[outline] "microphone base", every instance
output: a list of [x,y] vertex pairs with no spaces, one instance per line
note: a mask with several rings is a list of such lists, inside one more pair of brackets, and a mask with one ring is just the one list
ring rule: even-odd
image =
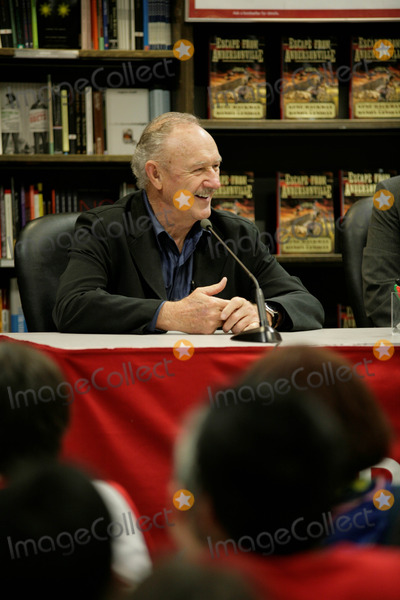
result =
[[274,328],[267,326],[269,327],[261,327],[241,332],[241,333],[233,335],[230,339],[236,341],[252,342],[263,343],[278,343],[282,341],[281,335]]

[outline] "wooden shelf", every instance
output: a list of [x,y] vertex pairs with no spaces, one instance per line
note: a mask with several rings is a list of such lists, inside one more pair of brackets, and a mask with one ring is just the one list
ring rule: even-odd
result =
[[305,120],[270,120],[266,119],[260,120],[238,119],[220,120],[204,119],[200,121],[202,126],[208,130],[226,130],[230,129],[243,130],[247,130],[251,129],[258,130],[356,130],[379,129],[400,129],[400,119],[379,119],[374,120],[366,119],[359,119]]
[[0,51],[0,57],[12,57],[17,59],[24,58],[35,60],[40,59],[62,60],[94,58],[99,59],[108,59],[115,60],[119,59],[148,60],[160,58],[174,58],[173,50],[98,50],[76,49],[52,49],[2,48]]
[[0,163],[4,162],[29,163],[72,163],[76,162],[83,163],[128,163],[131,159],[132,155],[89,155],[71,154],[73,155],[57,154],[52,155],[46,154],[8,154],[6,155],[0,155]]
[[279,263],[292,263],[305,264],[326,263],[335,264],[339,265],[342,264],[342,255],[338,253],[334,253],[330,254],[311,254],[307,255],[303,254],[297,254],[275,255],[276,258]]
[[13,268],[14,266],[14,259],[10,259],[0,258],[0,268],[4,268],[2,267],[9,268]]

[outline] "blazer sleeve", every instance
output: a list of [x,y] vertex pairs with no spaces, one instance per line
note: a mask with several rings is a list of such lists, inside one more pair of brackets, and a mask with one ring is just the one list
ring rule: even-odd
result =
[[400,277],[400,177],[396,177],[382,182],[377,185],[377,190],[389,190],[394,196],[394,202],[390,209],[383,210],[373,207],[371,218],[368,231],[367,243],[363,253],[362,271],[364,302],[366,314],[371,318],[375,326],[389,327],[391,323],[391,293],[396,278]]
[[74,235],[74,242],[69,252],[69,263],[60,280],[53,312],[53,318],[59,332],[74,333],[103,333],[107,334],[146,333],[146,329],[150,324],[162,300],[144,298],[142,291],[138,289],[138,297],[133,297],[128,292],[122,293],[120,284],[113,284],[114,271],[127,266],[126,278],[127,282],[132,274],[128,269],[133,269],[128,249],[121,247],[121,235],[118,244],[108,235],[101,219],[93,213],[86,212],[78,217]]
[[256,236],[257,241],[256,245],[255,262],[253,271],[262,289],[267,302],[283,307],[285,313],[285,320],[280,330],[295,331],[319,329],[323,327],[324,319],[324,310],[320,301],[309,292],[297,277],[290,275],[278,262],[275,257],[271,255],[268,249],[261,241],[257,229]]

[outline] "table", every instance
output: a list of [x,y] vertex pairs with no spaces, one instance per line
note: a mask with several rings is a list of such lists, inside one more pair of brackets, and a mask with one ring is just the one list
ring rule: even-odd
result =
[[[191,408],[202,402],[211,402],[216,388],[230,383],[265,352],[273,351],[274,345],[231,341],[230,335],[219,333],[209,336],[184,334],[175,332],[161,335],[107,335],[44,333],[2,334],[0,341],[11,340],[27,342],[53,357],[62,369],[74,398],[71,404],[72,424],[64,440],[63,456],[89,468],[96,476],[117,481],[125,487],[136,502],[140,515],[149,517],[149,529],[144,531],[154,551],[168,544],[168,527],[173,525],[172,491],[167,488],[171,473],[173,442],[184,418]],[[400,463],[400,409],[399,405],[400,375],[400,337],[392,336],[390,328],[330,329],[282,334],[282,345],[309,344],[336,349],[351,362],[368,361],[368,382],[393,425],[396,438],[390,456]],[[373,347],[378,344],[382,358]]]

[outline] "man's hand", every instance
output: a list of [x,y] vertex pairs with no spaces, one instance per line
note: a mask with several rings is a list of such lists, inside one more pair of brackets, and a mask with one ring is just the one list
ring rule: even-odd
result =
[[212,334],[217,329],[223,325],[223,320],[220,313],[233,301],[213,297],[225,288],[228,279],[224,276],[219,283],[208,286],[196,288],[190,295],[183,299],[175,302],[165,302],[162,307],[159,313],[156,325],[157,328],[168,331],[173,330],[196,334]]
[[[244,298],[238,297],[233,297],[228,303],[221,313],[221,318],[224,322],[223,329],[225,333],[229,332],[230,330],[235,334],[254,328],[260,327],[257,305],[253,304]],[[271,325],[271,317],[267,312],[268,321]]]

